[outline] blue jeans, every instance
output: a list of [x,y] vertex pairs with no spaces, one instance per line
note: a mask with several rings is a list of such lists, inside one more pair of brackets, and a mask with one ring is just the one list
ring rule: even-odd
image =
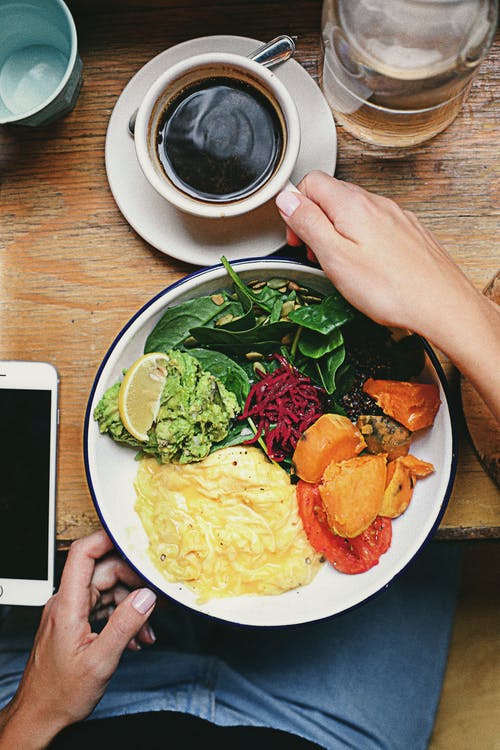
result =
[[[332,750],[348,748],[358,750],[426,750],[439,700],[460,574],[460,550],[445,543],[431,543],[389,587],[366,604],[332,619],[288,628],[248,628],[219,623],[174,604],[156,612],[152,623],[159,637],[156,645],[139,653],[126,652],[106,692],[90,719],[161,710],[173,710],[193,714],[221,725],[247,725],[272,727],[300,735]],[[10,612],[0,636],[0,708],[8,702],[15,691],[28,656],[31,639],[9,630]]]

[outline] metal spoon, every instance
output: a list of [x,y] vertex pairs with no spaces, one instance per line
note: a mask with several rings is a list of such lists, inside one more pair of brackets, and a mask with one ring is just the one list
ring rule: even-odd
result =
[[[287,35],[281,35],[264,44],[253,52],[247,55],[248,58],[261,64],[266,67],[270,67],[278,63],[288,60],[295,53],[295,42],[293,38]],[[130,136],[134,136],[135,123],[138,109],[136,109],[131,116],[128,123],[128,129]]]
[[287,60],[295,53],[295,42],[293,38],[287,35],[281,35],[258,48],[246,57],[268,67]]

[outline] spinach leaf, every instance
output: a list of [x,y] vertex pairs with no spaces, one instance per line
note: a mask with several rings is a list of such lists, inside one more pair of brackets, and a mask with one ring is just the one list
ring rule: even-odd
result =
[[194,348],[196,349],[189,349],[189,353],[199,361],[203,369],[209,372],[221,381],[227,389],[234,393],[241,408],[243,407],[250,389],[250,383],[247,373],[233,360],[229,357],[219,352],[207,349]]
[[245,331],[236,331],[228,330],[224,327],[214,328],[206,326],[198,326],[191,329],[190,333],[198,343],[204,346],[212,346],[219,349],[242,353],[255,350],[263,353],[276,351],[279,347],[282,337],[295,327],[287,322],[277,322],[269,325],[260,325]]
[[245,298],[243,298],[239,301],[233,301],[229,307],[225,310],[225,314],[231,313],[234,319],[226,323],[222,326],[227,330],[239,331],[254,327],[256,325],[256,321],[252,302]]
[[[259,294],[250,289],[242,280],[238,274],[233,269],[225,257],[221,257],[221,261],[234,284],[237,293],[240,299],[246,298],[246,299],[262,308],[266,312],[271,313],[274,300],[278,292],[271,290],[272,294],[268,296],[271,298],[267,300],[264,294]],[[264,290],[268,290],[267,286],[262,289]]]
[[330,396],[336,391],[336,376],[339,369],[345,360],[345,347],[340,347],[326,355],[317,362],[317,367],[323,387]]
[[356,314],[355,310],[339,293],[335,291],[316,305],[309,305],[300,307],[289,313],[289,319],[299,325],[305,328],[311,329],[323,334],[329,334],[336,328],[344,324],[354,318]]
[[342,346],[344,342],[340,328],[336,328],[329,334],[321,334],[315,331],[303,329],[298,342],[298,348],[302,355],[314,359],[318,359]]
[[279,321],[281,316],[281,312],[283,307],[283,303],[281,298],[277,298],[274,302],[272,308],[271,314],[269,319],[270,323],[275,323]]
[[335,393],[335,399],[338,399],[348,393],[354,386],[356,378],[355,371],[351,364],[344,361],[337,370],[335,377],[336,386]]
[[226,306],[224,306],[221,316],[213,319],[215,321],[220,317],[231,315],[239,320],[241,320],[245,315],[248,309],[238,300],[233,300],[231,299]]
[[190,335],[190,329],[194,326],[206,325],[223,311],[231,303],[227,295],[223,295],[225,299],[222,304],[218,305],[213,301],[211,296],[202,297],[184,302],[167,309],[147,338],[144,349],[145,353],[157,351],[165,352],[171,349],[179,349],[183,343]]
[[278,289],[273,289],[267,286],[255,293],[255,304],[264,311],[272,313],[273,306],[277,303],[283,302],[290,297],[289,293],[280,292]]
[[320,376],[317,361],[307,357],[303,357],[300,353],[293,357],[291,357],[289,353],[285,352],[284,355],[298,369],[300,373],[310,378],[313,383],[323,389],[323,382]]

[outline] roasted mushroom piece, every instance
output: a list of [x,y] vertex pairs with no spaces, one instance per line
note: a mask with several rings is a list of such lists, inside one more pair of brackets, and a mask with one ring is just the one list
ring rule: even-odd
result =
[[374,415],[361,415],[357,421],[357,426],[365,441],[368,452],[373,454],[386,453],[388,461],[400,456],[407,455],[412,437],[412,432],[398,422],[385,415],[376,416]]

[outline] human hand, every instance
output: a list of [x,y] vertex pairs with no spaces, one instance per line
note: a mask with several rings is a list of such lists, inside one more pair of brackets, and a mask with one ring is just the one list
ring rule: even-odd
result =
[[[45,607],[30,657],[16,695],[0,717],[0,748],[44,748],[62,728],[88,716],[102,696],[126,646],[137,649],[140,643],[154,643],[154,636],[147,623],[156,601],[155,593],[144,587],[127,594],[126,589],[141,586],[141,580],[118,555],[110,554],[112,543],[104,531],[100,531],[76,542],[70,549],[58,592],[50,599]],[[93,632],[89,621],[92,615],[109,618],[101,633]]]
[[413,214],[403,210],[391,200],[369,192],[356,185],[340,181],[320,172],[310,172],[298,186],[300,193],[285,193],[277,197],[277,205],[287,226],[288,240],[295,245],[298,237],[308,246],[309,258],[316,257],[326,274],[342,294],[356,307],[380,323],[403,327],[427,335],[435,320],[436,300],[442,306],[454,285],[459,295],[471,288],[470,282],[461,272],[431,233],[423,227]]
[[309,259],[317,258],[325,273],[336,287],[350,303],[379,323],[409,329],[424,336],[449,356],[456,365],[475,385],[496,416],[500,419],[500,395],[495,374],[500,370],[500,310],[477,291],[429,230],[425,229],[413,214],[402,209],[393,201],[319,172],[311,172],[298,185],[299,193],[285,191],[277,196],[276,203],[287,226],[287,238],[290,244],[306,243]]

